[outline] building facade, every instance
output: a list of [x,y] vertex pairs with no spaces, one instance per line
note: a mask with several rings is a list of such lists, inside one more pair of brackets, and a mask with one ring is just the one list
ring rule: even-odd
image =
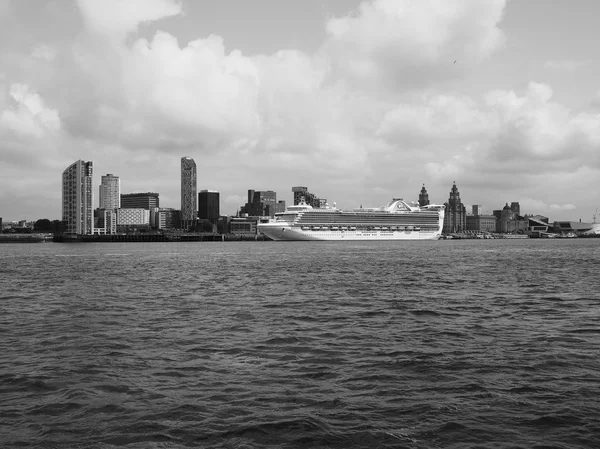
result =
[[496,217],[492,215],[472,215],[470,214],[466,216],[466,231],[492,232],[490,233],[496,232]]
[[216,224],[220,215],[220,196],[218,191],[214,190],[201,190],[198,194],[198,218],[202,220],[209,220],[211,223]]
[[507,202],[503,209],[498,211],[494,211],[494,215],[499,216],[497,223],[497,232],[502,233],[525,233],[528,229],[528,220],[520,215],[520,207],[518,202],[512,202],[510,207]]
[[428,193],[426,189],[424,183],[423,186],[420,192],[418,202],[420,206],[425,206],[430,204]]
[[93,161],[88,161],[78,160],[63,171],[62,178],[62,219],[65,224],[65,233],[70,234],[81,235],[93,233],[93,195],[92,191],[93,171]]
[[258,218],[243,217],[245,218],[236,217],[231,219],[229,223],[229,233],[236,235],[240,235],[257,234],[257,228]]
[[121,207],[120,186],[120,181],[119,177],[112,174],[108,174],[101,177],[101,183],[99,189],[99,202],[98,209],[117,209]]
[[97,222],[94,231],[95,234],[99,234],[108,235],[117,233],[117,209],[96,209],[96,218]]
[[197,215],[197,171],[195,161],[190,157],[181,157],[181,223],[183,228],[186,229],[194,225]]
[[466,230],[466,209],[460,198],[460,194],[455,182],[454,183],[450,193],[448,202],[445,205],[445,212],[443,229],[443,233],[447,234],[459,232]]
[[144,193],[138,193],[122,194],[120,197],[121,204],[121,208],[128,209],[134,209],[136,208],[150,210],[159,207],[159,194],[152,192],[146,192]]
[[152,227],[158,229],[175,229],[180,227],[180,211],[172,208],[155,208],[150,211],[151,213],[150,219]]
[[240,209],[241,215],[246,214],[249,216],[269,216],[273,217],[276,213],[285,211],[285,201],[277,201],[276,191],[257,191],[250,189],[248,192],[248,202]]
[[319,198],[314,194],[309,192],[307,187],[299,186],[295,186],[297,187],[292,187],[292,189],[294,200],[294,205],[299,205],[303,198],[305,203],[310,205],[314,208],[318,208],[325,207],[327,200]]
[[150,224],[150,211],[142,208],[122,208],[117,210],[116,222],[117,230],[122,231],[126,230],[129,228],[148,228]]

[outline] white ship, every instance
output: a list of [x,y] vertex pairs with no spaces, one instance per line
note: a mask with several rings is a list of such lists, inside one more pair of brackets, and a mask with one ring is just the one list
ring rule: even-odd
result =
[[397,197],[386,205],[376,208],[362,208],[350,210],[342,210],[335,207],[315,208],[303,202],[287,208],[285,212],[275,214],[275,217],[258,224],[258,231],[273,240],[318,240],[326,241],[333,240],[435,240],[440,238],[444,220],[444,205],[419,206],[416,202],[410,204]]

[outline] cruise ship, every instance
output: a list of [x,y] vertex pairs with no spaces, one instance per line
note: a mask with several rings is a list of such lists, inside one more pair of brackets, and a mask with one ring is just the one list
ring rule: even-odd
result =
[[274,218],[258,223],[258,231],[268,237],[276,241],[293,240],[325,241],[340,240],[435,240],[440,238],[444,220],[444,205],[421,206],[417,203],[409,203],[400,198],[395,198],[386,205],[375,208],[362,208],[350,210],[342,210],[335,207],[314,208],[303,201],[296,205],[288,207],[285,212],[277,213]]

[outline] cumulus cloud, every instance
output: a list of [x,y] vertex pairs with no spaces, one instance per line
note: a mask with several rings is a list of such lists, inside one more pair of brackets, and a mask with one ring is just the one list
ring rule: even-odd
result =
[[130,33],[136,30],[140,24],[145,23],[180,14],[182,10],[181,4],[171,0],[104,0],[100,2],[93,0],[76,0],[87,28],[92,31],[107,37],[112,40],[121,41]]
[[51,133],[60,130],[61,126],[61,122],[57,111],[51,108],[46,107],[42,98],[36,92],[32,92],[27,85],[17,84],[11,84],[9,92],[9,106],[1,112],[0,119],[0,129],[11,131],[22,136],[41,138],[47,133]]
[[[435,79],[454,77],[453,72],[462,70],[488,57],[504,44],[505,38],[498,25],[502,18],[506,0],[496,0],[482,2],[475,0],[462,0],[451,2],[443,0],[427,0],[416,2],[409,0],[376,0],[372,2],[363,2],[355,14],[332,19],[327,24],[328,40],[324,46],[335,69],[356,79],[392,83],[398,89],[426,84]],[[453,63],[458,60],[458,66]]]
[[155,137],[157,133],[165,140],[175,143],[183,136],[198,143],[210,136],[252,136],[257,133],[259,122],[256,111],[259,82],[256,65],[237,50],[226,55],[222,39],[214,35],[191,42],[181,49],[176,39],[168,33],[158,32],[151,42],[141,39],[135,42],[123,61],[123,91],[127,104],[127,115],[126,132],[130,138],[146,140],[145,136]]

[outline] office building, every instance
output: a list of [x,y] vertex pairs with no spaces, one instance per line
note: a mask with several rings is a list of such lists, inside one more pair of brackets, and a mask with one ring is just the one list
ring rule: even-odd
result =
[[448,202],[445,205],[445,212],[443,230],[444,234],[460,232],[466,230],[466,209],[460,198],[460,194],[454,181],[450,194]]
[[96,209],[95,213],[96,217],[96,222],[94,232],[94,234],[108,235],[117,233],[117,209]]
[[62,218],[66,227],[65,232],[68,234],[80,235],[93,233],[93,194],[92,190],[93,172],[93,161],[88,161],[78,160],[65,169],[62,174]]
[[277,201],[276,191],[257,191],[250,189],[248,192],[248,202],[242,207],[240,211],[242,215],[246,214],[249,216],[268,216],[273,217],[276,213],[285,211],[285,201]]
[[511,202],[510,208],[514,215],[516,216],[520,216],[520,206],[519,202]]
[[303,199],[305,203],[310,205],[314,208],[318,208],[325,207],[327,200],[319,198],[314,194],[309,192],[307,187],[301,186],[292,187],[294,199],[294,205],[298,205]]
[[492,215],[478,215],[470,214],[466,216],[466,231],[492,232],[496,232],[497,223],[496,217]]
[[98,209],[117,209],[121,207],[120,200],[121,202],[120,191],[120,181],[119,177],[112,174],[108,174],[101,177],[101,183],[99,189],[99,202]]
[[201,190],[198,194],[198,218],[202,220],[209,220],[211,223],[216,224],[220,215],[220,199],[219,192],[215,190]]
[[129,209],[133,209],[137,208],[149,210],[159,207],[159,194],[152,192],[146,192],[144,193],[138,193],[122,194],[120,197],[121,204],[121,208]]
[[150,224],[150,210],[139,208],[122,208],[117,210],[116,217],[116,222],[117,230],[121,232],[129,230],[133,228],[137,229],[142,228],[148,228]]
[[190,157],[181,157],[181,221],[183,229],[187,229],[195,223],[197,215],[197,174],[195,161]]
[[494,215],[498,216],[495,212],[499,212],[499,218],[497,222],[497,232],[502,233],[524,233],[528,227],[528,220],[519,215],[520,207],[518,202],[513,202],[510,207],[507,202],[501,211],[494,211]]
[[490,232],[496,232],[497,226],[497,220],[496,216],[492,215],[483,215],[483,210],[481,205],[472,205],[472,214],[467,214],[465,223],[467,231]]
[[172,208],[155,208],[150,211],[151,226],[156,229],[175,229],[180,227],[180,211]]
[[257,227],[258,219],[249,217],[234,217],[229,222],[229,233],[236,235],[247,235],[249,234],[253,235],[257,234]]

